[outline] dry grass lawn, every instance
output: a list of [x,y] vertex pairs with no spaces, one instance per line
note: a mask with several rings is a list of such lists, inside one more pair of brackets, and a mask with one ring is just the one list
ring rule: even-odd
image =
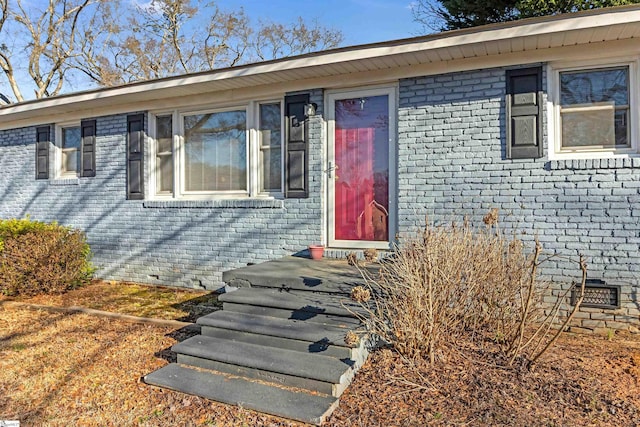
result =
[[21,420],[21,426],[223,426],[288,425],[295,424],[245,410],[211,402],[195,397],[151,387],[139,382],[142,376],[166,364],[167,349],[182,337],[172,329],[147,326],[77,314],[65,314],[19,309],[0,309],[0,416],[0,420]]
[[[221,308],[214,293],[207,291],[201,291],[164,287],[160,287],[130,283],[94,280],[90,285],[60,295],[42,295],[25,298],[10,298],[14,300],[43,305],[63,307],[79,306],[86,308],[142,317],[193,322],[199,317]],[[7,298],[0,295],[0,301]]]
[[[328,421],[328,426],[499,426],[595,426],[628,427],[640,425],[640,336],[616,335],[609,338],[581,335],[565,335],[543,358],[533,373],[517,367],[508,369],[498,366],[499,359],[488,345],[434,367],[425,362],[410,363],[388,350],[375,352],[341,399],[340,406]],[[20,420],[24,426],[300,426],[293,422],[142,384],[140,377],[172,361],[171,346],[191,334],[174,328],[138,324],[77,313],[56,313],[3,305],[0,296],[0,420]],[[216,308],[215,297],[207,294],[145,287],[137,285],[97,283],[61,296],[32,298],[22,301],[36,304],[75,305],[139,316],[147,314],[168,319],[191,319]]]

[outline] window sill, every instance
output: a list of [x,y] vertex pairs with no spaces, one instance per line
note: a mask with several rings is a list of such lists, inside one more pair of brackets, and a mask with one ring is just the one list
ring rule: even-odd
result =
[[77,178],[59,178],[55,179],[49,180],[49,185],[54,186],[66,186],[79,185],[81,179]]
[[285,209],[284,200],[270,199],[220,199],[218,200],[151,200],[143,202],[143,208],[185,208],[208,209]]
[[603,169],[613,169],[636,168],[640,168],[640,157],[626,157],[622,158],[611,158],[589,159],[555,159],[549,161],[549,170],[563,170],[567,169],[576,170]]

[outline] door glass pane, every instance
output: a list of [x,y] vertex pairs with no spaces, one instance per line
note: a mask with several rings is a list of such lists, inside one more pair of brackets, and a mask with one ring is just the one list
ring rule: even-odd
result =
[[281,108],[279,103],[273,103],[271,104],[261,104],[259,107],[260,116],[259,121],[261,157],[261,167],[262,171],[261,182],[261,191],[281,191],[282,162],[281,145],[282,134],[281,133]]
[[388,223],[389,199],[389,123],[388,95],[371,97],[337,100],[335,104],[335,164],[338,169],[334,171],[335,205],[335,239],[340,240],[389,241]]
[[184,116],[185,142],[185,191],[243,191],[247,189],[246,146],[246,114],[245,110],[203,114]]

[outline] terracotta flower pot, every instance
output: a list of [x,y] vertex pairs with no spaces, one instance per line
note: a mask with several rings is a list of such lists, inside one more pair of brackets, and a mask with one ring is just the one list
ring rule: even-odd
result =
[[310,245],[308,248],[310,255],[311,259],[316,260],[322,259],[324,251],[324,246],[322,245]]

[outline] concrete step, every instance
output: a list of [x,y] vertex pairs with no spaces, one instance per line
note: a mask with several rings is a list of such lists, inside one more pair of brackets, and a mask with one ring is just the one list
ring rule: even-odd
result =
[[345,342],[345,336],[350,329],[292,319],[285,319],[267,316],[251,315],[227,311],[218,311],[199,318],[196,323],[202,327],[211,327],[235,330],[273,337],[290,338],[288,339],[345,347],[349,347]]
[[223,294],[218,299],[224,303],[231,303],[291,310],[293,313],[300,312],[303,318],[298,320],[308,320],[303,317],[312,318],[315,314],[320,314],[355,318],[354,312],[363,312],[362,307],[346,296],[321,294],[311,292],[297,291],[285,291],[276,289],[260,288],[242,288],[235,291]]
[[324,324],[338,327],[354,329],[359,327],[361,323],[358,319],[350,317],[328,315],[299,310],[282,309],[270,307],[252,305],[248,305],[240,303],[223,302],[223,310],[229,312],[231,311],[245,314],[275,317],[286,319],[301,320],[308,322]]
[[238,405],[242,407],[264,413],[315,425],[321,425],[338,405],[338,400],[332,397],[308,394],[297,391],[293,391],[248,380],[229,376],[214,372],[206,372],[175,364],[170,364],[144,377],[144,381],[148,384],[166,388],[202,397],[227,404]]
[[334,384],[327,382],[284,374],[262,369],[252,368],[184,354],[177,354],[177,363],[187,366],[210,370],[241,377],[252,380],[257,380],[270,383],[278,386],[302,389],[312,392],[330,396],[339,397],[345,387],[340,384]]
[[[290,256],[274,260],[232,270],[223,273],[223,281],[230,286],[239,287],[263,287],[318,292],[334,294],[349,295],[352,288],[363,283],[363,278],[357,268],[348,265],[347,261],[330,259],[314,260],[301,257]],[[367,267],[370,273],[374,273],[378,268],[377,264]]]
[[202,335],[216,338],[242,342],[258,345],[287,349],[295,351],[304,352],[342,359],[353,359],[358,357],[358,349],[354,349],[338,346],[331,345],[321,342],[313,343],[285,338],[261,335],[252,333],[214,327],[202,326],[201,331]]
[[[305,353],[289,350],[215,338],[200,335],[188,339],[173,346],[172,350],[178,354],[178,362],[208,369],[222,370],[226,372],[241,374],[247,376],[250,370],[250,376],[292,387],[304,388],[321,393],[339,395],[350,380],[352,376],[351,368],[355,362],[347,359],[343,360],[330,357]],[[219,364],[232,365],[225,368]],[[237,367],[243,368],[238,372]]]

